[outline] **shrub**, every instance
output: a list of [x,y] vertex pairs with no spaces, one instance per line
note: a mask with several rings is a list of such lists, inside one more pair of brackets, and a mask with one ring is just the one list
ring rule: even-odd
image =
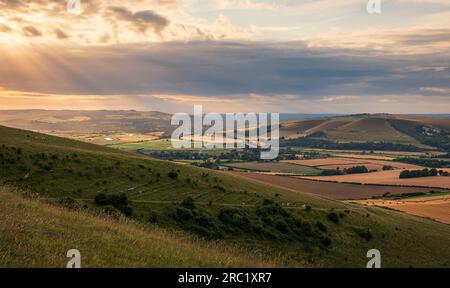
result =
[[159,215],[156,212],[152,211],[150,212],[149,213],[148,219],[147,217],[149,223],[157,223],[159,219]]
[[337,224],[339,224],[340,219],[338,214],[334,212],[330,212],[327,216],[328,220],[329,220],[334,223]]
[[179,174],[175,171],[171,171],[168,173],[168,177],[172,179],[177,179],[178,175]]
[[317,227],[320,231],[325,232],[327,231],[327,227],[321,222],[319,220],[316,224]]
[[101,193],[96,195],[94,200],[97,205],[100,206],[106,206],[108,205],[113,207],[121,212],[125,215],[127,216],[131,216],[133,211],[131,207],[127,197],[125,193],[107,195],[103,193]]
[[101,206],[108,205],[109,201],[108,202],[108,197],[107,195],[103,193],[100,193],[96,195],[94,200],[97,205]]
[[356,167],[347,168],[349,169],[344,169],[344,172],[347,174],[353,174],[364,173],[368,173],[369,171],[366,166],[354,166]]
[[181,202],[181,206],[182,206],[188,209],[192,210],[196,208],[194,199],[192,197],[188,197]]
[[324,237],[321,242],[324,246],[328,247],[331,246],[332,242],[330,238],[328,237]]
[[367,241],[368,241],[372,240],[373,236],[372,232],[369,229],[365,230],[361,229],[357,229],[357,231],[356,231],[359,236]]
[[430,168],[429,175],[432,176],[437,176],[438,174],[438,170],[434,168],[432,168],[431,170]]

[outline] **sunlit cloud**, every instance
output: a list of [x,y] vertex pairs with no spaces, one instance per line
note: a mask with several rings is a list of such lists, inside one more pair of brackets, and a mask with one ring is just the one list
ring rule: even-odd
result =
[[352,100],[361,98],[358,96],[344,95],[340,95],[338,96],[327,96],[322,99],[321,100],[321,101],[326,102],[332,102],[339,101]]

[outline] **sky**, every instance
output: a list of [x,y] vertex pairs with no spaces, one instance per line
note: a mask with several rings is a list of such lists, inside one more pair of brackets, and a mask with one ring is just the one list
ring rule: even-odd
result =
[[156,110],[166,112],[192,112],[194,104],[202,104],[206,112],[352,113],[448,113],[450,108],[450,0],[380,0],[381,13],[369,14],[366,7],[369,0],[105,0],[80,0],[80,10],[67,9],[68,0],[0,0],[0,109],[115,109]]

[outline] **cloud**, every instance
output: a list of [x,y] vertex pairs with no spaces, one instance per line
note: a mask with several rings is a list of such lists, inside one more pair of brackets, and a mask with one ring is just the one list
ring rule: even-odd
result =
[[357,96],[351,96],[345,95],[341,95],[339,96],[328,96],[324,97],[321,101],[326,102],[333,102],[337,101],[350,100],[358,99],[361,97]]
[[139,11],[134,13],[124,7],[119,7],[110,7],[109,9],[118,20],[126,21],[133,25],[137,29],[143,33],[145,33],[147,29],[152,28],[155,32],[159,33],[169,24],[169,20],[159,15],[153,11],[149,10]]
[[419,89],[424,92],[427,92],[435,94],[446,94],[450,96],[450,88],[446,87],[423,87]]
[[38,29],[32,26],[26,26],[24,27],[23,28],[23,34],[27,37],[37,37],[42,36],[42,32]]
[[70,36],[66,33],[60,29],[58,28],[57,27],[54,31],[56,37],[61,40],[69,38]]
[[278,6],[275,2],[266,2],[251,0],[214,0],[214,4],[217,9],[230,9],[253,10],[274,10],[279,8],[279,4]]

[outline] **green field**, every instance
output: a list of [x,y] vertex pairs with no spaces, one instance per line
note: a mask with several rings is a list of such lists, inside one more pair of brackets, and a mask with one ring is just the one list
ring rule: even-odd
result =
[[147,141],[143,142],[129,143],[120,144],[108,145],[110,147],[124,150],[129,151],[135,151],[139,149],[148,150],[163,150],[172,149],[172,145],[170,139],[161,139],[157,140]]
[[241,169],[253,171],[269,172],[292,173],[303,175],[319,175],[321,172],[321,170],[305,166],[288,163],[276,162],[238,162],[234,163],[227,163],[225,166]]
[[[379,208],[366,207],[326,199],[278,188],[215,171],[156,160],[114,149],[26,131],[0,127],[0,183],[39,195],[40,199],[58,206],[63,204],[68,210],[28,200],[21,200],[7,191],[1,202],[16,202],[21,205],[10,205],[2,219],[0,263],[7,266],[32,266],[59,265],[57,261],[47,262],[52,252],[67,249],[63,236],[74,230],[82,233],[69,244],[86,244],[87,257],[99,258],[92,262],[92,266],[142,266],[148,258],[138,259],[137,252],[131,248],[125,249],[121,245],[138,242],[143,248],[148,242],[138,237],[152,237],[145,229],[170,229],[170,234],[199,235],[205,240],[193,243],[194,248],[185,250],[181,260],[172,255],[184,247],[183,241],[165,242],[164,238],[155,242],[166,247],[158,252],[162,260],[148,264],[154,266],[244,266],[249,263],[239,257],[225,265],[219,261],[221,250],[206,250],[204,243],[211,245],[218,242],[235,249],[229,253],[236,256],[241,249],[247,251],[249,259],[276,259],[275,266],[318,267],[365,267],[367,250],[377,248],[382,252],[384,267],[442,267],[450,265],[450,227],[444,224]],[[123,193],[129,198],[130,218],[144,226],[144,231],[139,230],[135,241],[133,232],[124,235],[112,229],[112,242],[101,242],[95,247],[97,239],[95,223],[73,211],[81,209],[90,213],[119,212],[119,207],[105,207],[94,204],[94,198],[101,193],[110,196]],[[33,255],[33,259],[39,259],[40,247],[45,247],[47,257],[29,264],[24,255]],[[58,224],[45,226],[45,221],[38,221],[38,211],[44,211],[48,218]],[[130,254],[126,261],[120,262],[121,254]],[[189,256],[192,251],[203,250],[194,256]],[[25,227],[36,227],[30,231]],[[208,252],[210,257],[203,257]]]

